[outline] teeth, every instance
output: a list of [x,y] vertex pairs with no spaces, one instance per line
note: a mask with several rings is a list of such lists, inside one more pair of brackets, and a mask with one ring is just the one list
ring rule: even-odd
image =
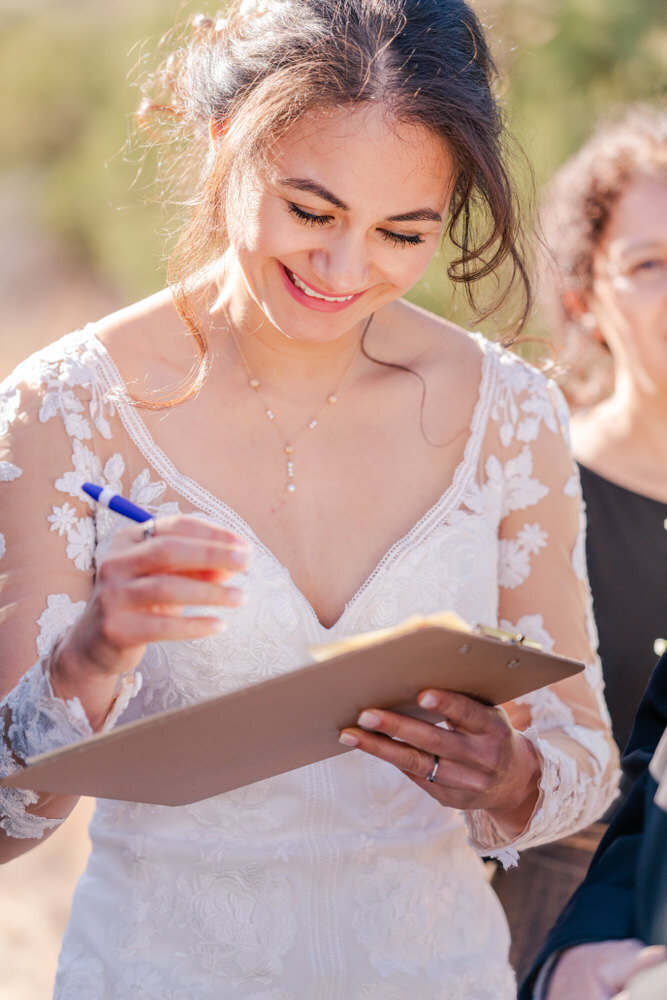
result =
[[317,293],[308,286],[299,278],[294,273],[289,272],[292,279],[297,288],[298,288],[308,296],[330,302],[343,302],[351,300],[353,296],[352,295],[339,297],[327,296]]

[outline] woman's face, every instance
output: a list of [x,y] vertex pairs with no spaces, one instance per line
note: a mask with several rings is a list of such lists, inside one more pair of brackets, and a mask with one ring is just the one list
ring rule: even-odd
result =
[[352,109],[344,108],[310,117],[298,123],[277,147],[268,172],[247,181],[242,216],[232,221],[232,249],[238,259],[244,282],[236,294],[249,295],[275,329],[295,340],[325,343],[356,327],[380,307],[406,293],[422,275],[440,240],[454,178],[450,156],[432,133],[420,127],[388,123],[381,108],[369,103]]
[[641,175],[631,181],[616,205],[593,257],[594,278],[590,302],[590,308],[612,355],[617,376],[623,373],[648,388],[667,385],[667,181]]

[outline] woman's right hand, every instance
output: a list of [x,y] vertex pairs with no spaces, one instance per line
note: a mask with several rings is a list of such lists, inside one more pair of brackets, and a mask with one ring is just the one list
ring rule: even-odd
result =
[[217,615],[197,616],[183,615],[185,606],[235,607],[242,603],[243,593],[238,587],[228,585],[229,579],[249,566],[250,549],[246,540],[194,515],[175,515],[156,520],[154,536],[145,538],[143,526],[136,525],[118,530],[107,556],[99,567],[91,596],[83,613],[55,650],[51,663],[51,675],[54,692],[61,698],[79,697],[94,731],[102,725],[117,691],[118,677],[134,669],[142,658],[147,644],[163,640],[204,638],[218,632],[225,626]]

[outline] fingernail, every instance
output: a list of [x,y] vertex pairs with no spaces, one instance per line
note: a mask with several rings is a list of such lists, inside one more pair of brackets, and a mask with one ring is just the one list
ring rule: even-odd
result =
[[354,747],[358,746],[359,742],[358,738],[353,734],[349,732],[341,732],[338,739],[339,743],[347,746]]
[[436,696],[429,692],[425,692],[419,696],[418,701],[419,705],[424,708],[429,709],[435,708],[438,704],[438,700]]
[[365,709],[358,718],[358,724],[364,728],[372,729],[377,728],[380,724],[380,717],[375,713]]

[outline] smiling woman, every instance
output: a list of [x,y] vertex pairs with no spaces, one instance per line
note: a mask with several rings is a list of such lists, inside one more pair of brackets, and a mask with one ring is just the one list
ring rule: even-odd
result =
[[[405,617],[448,609],[473,623],[515,630],[588,665],[586,672],[515,703],[491,708],[455,692],[424,690],[420,703],[447,725],[415,720],[370,704],[339,736],[341,753],[325,761],[199,803],[175,808],[101,800],[91,824],[91,859],[78,887],[55,981],[58,1000],[152,996],[173,1000],[370,1000],[511,999],[515,995],[506,924],[479,857],[494,854],[510,865],[523,847],[566,834],[600,815],[614,794],[617,758],[608,728],[581,556],[583,519],[576,472],[565,438],[566,411],[557,388],[509,351],[406,303],[402,296],[417,282],[444,236],[458,249],[449,274],[471,291],[485,273],[497,277],[499,301],[512,283],[525,284],[513,189],[502,155],[505,139],[492,85],[494,74],[481,24],[462,0],[271,0],[196,21],[147,86],[140,122],[150,136],[166,136],[160,164],[182,168],[180,196],[189,208],[165,290],[74,333],[24,363],[4,384],[0,476],[2,642],[13,656],[2,664],[0,767],[13,772],[30,756],[138,717],[236,689],[301,666],[311,644],[396,625]],[[70,799],[6,790],[1,795],[0,850],[6,861],[37,845],[73,808]],[[80,492],[85,480],[125,495],[153,515],[154,532],[124,526]]]
[[[235,255],[243,272],[245,285],[255,303],[282,336],[315,345],[351,334],[358,341],[358,323],[404,294],[418,281],[439,244],[453,180],[452,162],[441,141],[429,130],[388,121],[385,109],[372,102],[355,108],[338,109],[295,124],[274,153],[265,171],[245,183],[250,192],[244,203],[253,206],[233,223]],[[279,293],[284,287],[289,298]]]

